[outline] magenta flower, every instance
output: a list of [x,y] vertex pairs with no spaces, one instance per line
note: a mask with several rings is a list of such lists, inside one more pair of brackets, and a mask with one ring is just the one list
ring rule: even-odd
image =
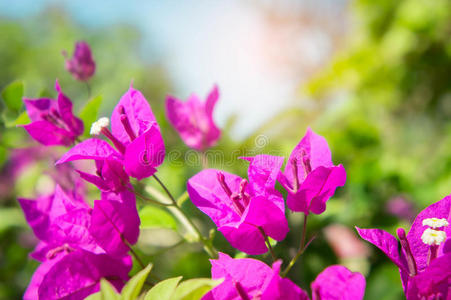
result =
[[135,204],[135,197],[131,192],[113,193],[102,193],[102,200],[95,201],[93,210],[76,192],[67,192],[57,186],[54,194],[46,197],[41,197],[36,200],[19,199],[27,221],[40,241],[31,256],[42,263],[35,273],[24,296],[25,299],[74,299],[82,299],[86,296],[98,290],[98,283],[102,277],[108,279],[119,291],[127,279],[132,263],[131,258],[126,254],[129,250],[128,245],[136,243],[139,232],[140,223]]
[[129,252],[129,245],[133,245],[137,242],[139,235],[139,229],[140,221],[136,207],[136,200],[134,194],[129,191],[124,191],[119,194],[111,193],[102,193],[102,199],[94,201],[94,207],[92,213],[91,225],[89,231],[96,241],[105,251],[111,255],[120,256],[124,255]]
[[215,124],[213,120],[213,113],[214,107],[219,97],[219,92],[217,86],[214,86],[209,94],[205,103],[202,103],[198,96],[194,94],[191,95],[185,103],[172,96],[168,96],[166,100],[166,108],[167,116],[172,126],[176,129],[187,146],[199,151],[203,151],[210,147],[214,146],[220,137],[221,132]]
[[[76,145],[64,155],[56,164],[60,164],[65,162],[83,159],[92,159],[96,161],[98,170],[96,179],[94,175],[80,173],[82,177],[95,184],[101,189],[117,191],[120,186],[125,186],[128,182],[127,175],[141,180],[154,174],[158,166],[163,162],[165,154],[164,142],[158,125],[148,102],[140,92],[131,87],[120,100],[113,111],[111,119],[111,132],[108,128],[109,124],[108,118],[101,118],[91,126],[91,134],[106,136],[113,144],[115,148],[105,141],[93,138]],[[120,166],[124,167],[125,174]]]
[[288,159],[284,172],[279,175],[278,180],[288,192],[287,199],[287,205],[292,211],[303,212],[308,215],[311,212],[315,214],[320,214],[325,211],[327,200],[333,196],[337,187],[345,185],[346,177],[346,173],[343,165],[334,166],[331,157],[331,153],[327,143],[323,137],[318,135],[308,128],[306,134],[300,142],[295,148]]
[[366,285],[364,276],[358,272],[354,273],[347,269],[346,267],[338,265],[334,265],[328,267],[320,273],[311,285],[312,293],[312,300],[319,300],[359,300],[363,299]]
[[279,275],[281,263],[281,261],[275,262],[271,268],[262,262],[258,260],[248,258],[238,259],[234,259],[223,253],[219,253],[219,259],[215,260],[211,260],[212,268],[211,272],[213,279],[223,279],[223,282],[217,286],[205,295],[201,300],[248,300],[252,299],[267,300],[299,300],[308,299],[308,294],[290,280],[283,278]]
[[[449,261],[449,258],[444,258],[445,254],[451,252],[451,248],[449,240],[445,243],[447,236],[451,235],[451,227],[448,226],[451,219],[451,196],[447,196],[441,200],[429,206],[417,215],[407,236],[404,229],[400,228],[396,231],[403,251],[399,252],[397,239],[387,232],[379,229],[364,229],[356,228],[362,238],[372,243],[385,253],[400,270],[401,278],[406,296],[409,300],[414,299],[428,299],[429,296],[440,297],[447,300],[451,295],[448,290],[449,286],[442,281],[451,280],[451,275],[450,268],[442,268],[438,277],[436,275],[441,266],[440,261]],[[428,277],[431,279],[424,281],[423,279]]]
[[33,139],[44,145],[61,145],[68,146],[74,143],[78,136],[82,134],[84,129],[83,122],[72,114],[72,103],[68,97],[62,93],[62,92],[57,80],[54,87],[58,93],[58,98],[55,100],[47,98],[33,99],[24,99],[25,106],[32,123],[23,126]]
[[24,300],[46,299],[51,300],[57,299],[78,300],[86,298],[89,295],[98,291],[100,287],[100,280],[103,278],[107,279],[120,292],[125,282],[129,279],[128,275],[132,266],[132,261],[130,256],[119,258],[114,258],[106,254],[97,254],[79,249],[64,255],[60,254],[54,258],[41,264],[34,273],[30,283],[24,295]]
[[91,50],[88,44],[84,41],[80,41],[75,43],[75,48],[72,59],[68,59],[67,54],[64,50],[63,53],[66,59],[65,66],[66,70],[70,72],[76,80],[85,81],[89,80],[95,72],[96,65],[92,57]]
[[249,181],[236,175],[212,169],[203,170],[188,181],[187,190],[193,204],[210,217],[232,246],[251,255],[257,255],[267,252],[264,234],[278,241],[283,240],[289,230],[284,211],[284,199],[274,187],[277,175],[283,162],[283,157],[264,155],[258,155],[252,158],[244,158],[250,161],[248,172]]
[[71,252],[78,248],[97,253],[103,253],[105,252],[97,243],[89,231],[91,223],[91,209],[81,196],[75,193],[68,193],[56,185],[54,194],[49,196],[41,196],[36,200],[32,200],[20,198],[18,200],[23,210],[26,219],[36,236],[40,241],[35,250],[30,256],[41,262],[51,259],[61,252]]

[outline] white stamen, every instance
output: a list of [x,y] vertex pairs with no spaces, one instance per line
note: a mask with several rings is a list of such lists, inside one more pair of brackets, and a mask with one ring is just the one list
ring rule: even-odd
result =
[[99,135],[101,132],[102,128],[110,126],[109,125],[109,120],[107,117],[103,117],[101,118],[92,124],[90,131],[90,134],[93,135]]
[[423,242],[424,243],[428,245],[439,245],[444,241],[445,241],[447,237],[445,231],[434,230],[430,228],[427,228],[423,233],[421,237],[421,238]]
[[424,226],[428,226],[432,228],[437,228],[447,226],[449,225],[448,221],[444,218],[438,219],[440,218],[427,218],[422,221],[422,225]]

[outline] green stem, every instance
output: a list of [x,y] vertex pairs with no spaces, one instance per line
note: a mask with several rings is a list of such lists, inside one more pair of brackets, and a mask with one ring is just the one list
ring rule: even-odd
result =
[[138,255],[133,249],[131,245],[129,243],[125,238],[122,238],[123,242],[126,244],[130,251],[133,257],[134,257],[141,267],[143,270],[145,267],[145,265]]
[[182,223],[186,226],[192,231],[194,231],[198,238],[201,243],[203,243],[204,248],[209,256],[216,259],[218,255],[216,250],[211,243],[211,241],[205,238],[202,234],[198,228],[192,221],[183,211],[178,204],[175,198],[161,180],[154,174],[153,176],[163,189],[171,201],[173,205],[169,209],[179,218],[181,219]]
[[273,260],[273,262],[277,260],[277,256],[276,256],[274,251],[271,245],[268,237],[264,231],[262,227],[259,226],[258,228],[260,232],[263,236],[265,240],[265,242],[269,250]]
[[175,204],[171,203],[163,203],[156,200],[151,199],[134,190],[130,189],[128,190],[130,191],[135,194],[135,195],[143,200],[157,205],[166,206],[172,206]]
[[209,167],[208,159],[206,154],[205,151],[201,151],[203,152],[200,152],[200,157],[202,168],[203,169],[208,169]]
[[88,81],[85,81],[85,83],[87,88],[88,94],[88,98],[92,97],[91,96],[91,89],[90,85]]
[[304,218],[302,234],[300,245],[298,250],[296,254],[291,260],[286,268],[282,273],[281,276],[284,277],[285,277],[294,265],[298,259],[303,253],[305,249],[306,232],[307,224],[307,219],[308,215],[304,213]]

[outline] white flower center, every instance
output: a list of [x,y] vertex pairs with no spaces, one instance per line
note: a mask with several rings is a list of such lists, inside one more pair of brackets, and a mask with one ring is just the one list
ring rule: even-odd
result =
[[90,134],[93,135],[99,135],[101,132],[102,128],[110,126],[109,125],[109,120],[107,117],[103,117],[101,118],[92,124],[90,131]]
[[431,228],[427,228],[423,233],[421,237],[421,238],[423,242],[424,243],[428,245],[439,245],[444,241],[445,241],[447,237],[445,231],[441,231],[432,229]]
[[437,228],[447,226],[449,225],[448,221],[444,218],[438,219],[440,218],[427,218],[422,221],[422,225],[424,226],[428,226],[432,228]]

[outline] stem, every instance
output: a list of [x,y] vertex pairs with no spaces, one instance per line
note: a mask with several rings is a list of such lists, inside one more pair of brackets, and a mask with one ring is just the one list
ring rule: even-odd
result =
[[92,97],[91,96],[91,89],[90,85],[88,81],[85,81],[85,83],[87,88],[88,94],[88,98]]
[[170,209],[175,215],[181,219],[182,223],[190,229],[195,232],[198,237],[200,242],[204,244],[204,248],[209,256],[216,259],[218,255],[216,250],[208,239],[205,238],[197,227],[187,215],[183,211],[178,205],[176,200],[161,180],[154,174],[153,176],[163,189],[170,199],[172,203]]
[[207,155],[206,155],[205,151],[201,151],[203,152],[200,152],[200,157],[202,168],[203,169],[207,169],[209,168],[209,164]]
[[145,201],[147,201],[154,204],[164,206],[172,206],[175,204],[169,203],[163,203],[156,200],[154,200],[145,196],[138,192],[132,189],[129,189],[129,191],[130,191],[136,195],[138,197]]
[[296,254],[291,260],[286,268],[282,273],[281,276],[284,277],[287,275],[290,270],[294,265],[298,259],[303,253],[305,249],[306,230],[307,226],[307,219],[308,215],[304,213],[304,218],[302,234],[300,245],[300,246]]
[[122,238],[123,242],[126,244],[133,256],[139,264],[143,270],[145,268],[145,264],[143,262],[137,254],[133,249],[131,245],[129,243],[125,238]]
[[263,236],[265,240],[265,242],[271,254],[273,261],[273,262],[277,260],[277,256],[276,256],[274,251],[271,245],[268,237],[264,231],[262,227],[259,226],[258,228],[260,232]]
[[306,236],[307,220],[308,214],[305,214],[304,212],[304,217],[303,228],[301,242],[299,249],[303,249],[305,244]]

